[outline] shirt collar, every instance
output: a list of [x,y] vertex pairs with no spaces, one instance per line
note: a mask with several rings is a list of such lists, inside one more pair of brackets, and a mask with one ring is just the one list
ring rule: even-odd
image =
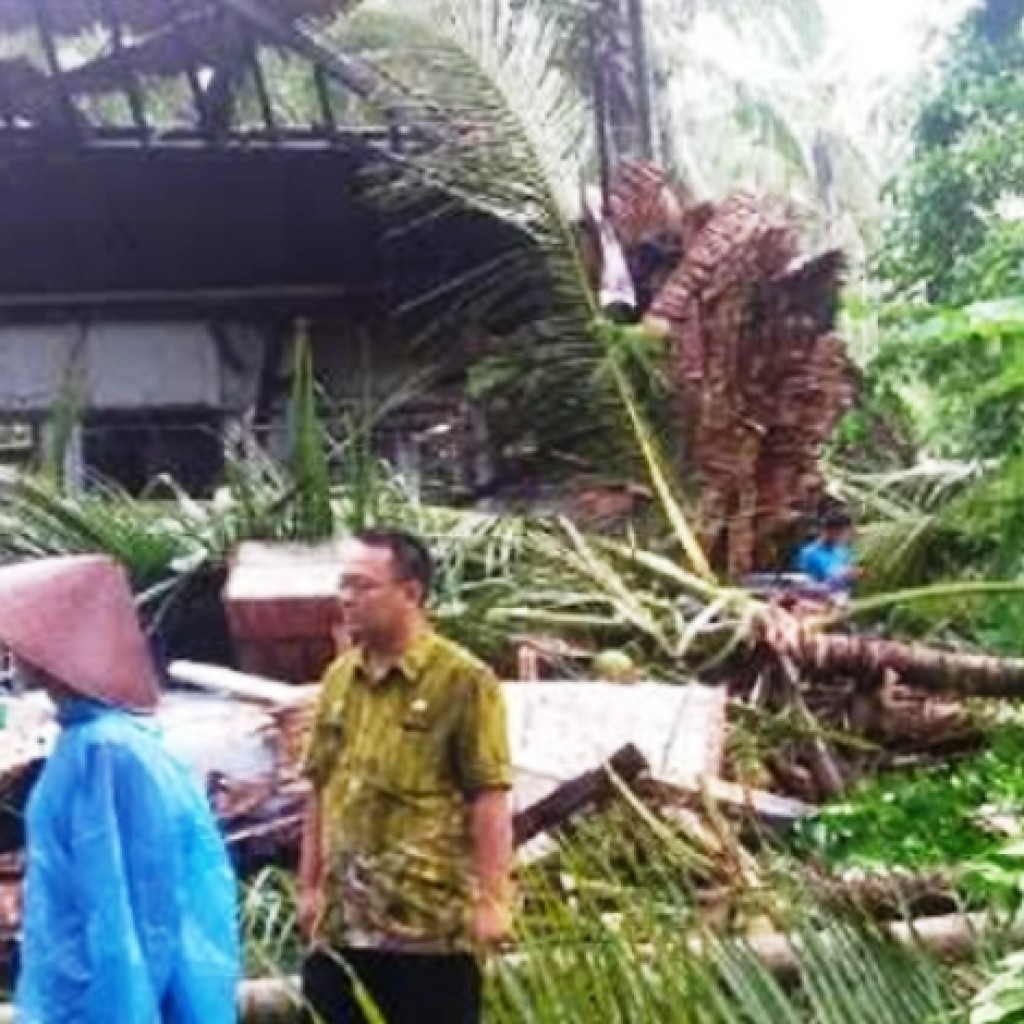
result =
[[56,710],[56,719],[59,725],[64,728],[94,721],[103,717],[116,716],[130,721],[140,728],[158,734],[160,729],[152,716],[145,716],[127,709],[101,702],[91,698],[76,696],[62,699],[58,702]]
[[[417,682],[426,666],[435,642],[435,633],[427,627],[416,639],[394,666],[388,674],[397,673],[407,683],[411,684]],[[355,670],[357,675],[367,680],[368,676],[362,648],[357,648]]]
[[115,714],[120,713],[116,708],[85,697],[70,697],[59,701],[56,714],[58,723],[62,726],[68,726],[93,720],[107,714]]

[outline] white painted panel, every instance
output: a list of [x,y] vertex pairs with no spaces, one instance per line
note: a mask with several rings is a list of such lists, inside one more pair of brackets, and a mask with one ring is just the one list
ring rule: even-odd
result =
[[201,324],[99,324],[84,328],[76,323],[0,327],[0,411],[7,413],[42,413],[68,393],[69,382],[75,382],[79,400],[90,409],[132,409],[152,407],[221,407],[223,389],[220,356],[207,327]]
[[82,329],[74,325],[40,327],[0,327],[0,407],[4,412],[25,413],[46,411],[61,393],[69,357],[76,337],[81,337]]
[[201,325],[179,324],[117,325],[96,325],[89,330],[88,350],[87,392],[95,408],[132,408],[162,406],[186,406],[219,407],[221,399],[220,363],[216,347],[207,329]]

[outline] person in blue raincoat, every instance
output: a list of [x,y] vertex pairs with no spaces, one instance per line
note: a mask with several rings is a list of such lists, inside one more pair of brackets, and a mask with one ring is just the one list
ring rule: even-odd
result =
[[44,560],[0,568],[0,642],[13,653],[19,673],[28,682],[45,687],[56,703],[60,734],[28,804],[21,968],[14,992],[18,1024],[230,1024],[236,1020],[235,991],[239,976],[236,883],[221,836],[203,792],[186,768],[165,750],[149,715],[159,702],[156,678],[124,573],[108,558],[87,556]]

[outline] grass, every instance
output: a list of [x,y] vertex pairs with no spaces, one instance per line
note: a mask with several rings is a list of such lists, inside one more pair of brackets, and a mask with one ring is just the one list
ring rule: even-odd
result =
[[264,868],[242,885],[240,897],[241,917],[241,928],[244,940],[244,972],[247,977],[290,976],[298,972],[304,952],[304,946],[298,927],[296,879],[290,872],[275,868]]

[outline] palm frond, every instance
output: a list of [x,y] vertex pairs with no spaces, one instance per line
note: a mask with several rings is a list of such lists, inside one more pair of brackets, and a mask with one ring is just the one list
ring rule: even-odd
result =
[[998,464],[987,462],[939,462],[926,464],[898,473],[837,477],[838,491],[862,510],[861,545],[868,592],[880,594],[941,581],[955,573],[960,577],[997,579],[1018,574],[1021,569],[1021,512],[1024,507],[1024,460],[1017,458]]
[[616,384],[627,411],[634,436],[645,461],[649,475],[660,503],[662,511],[670,525],[690,565],[697,574],[705,580],[714,581],[714,575],[696,533],[691,527],[680,500],[674,491],[665,461],[658,450],[653,432],[646,423],[638,404],[634,398],[625,374],[617,367],[613,367]]
[[334,525],[329,493],[329,471],[326,453],[326,443],[316,406],[316,390],[312,354],[306,326],[301,324],[295,346],[295,367],[291,411],[292,442],[291,465],[296,491],[294,531],[298,539],[310,541],[331,537]]
[[109,485],[95,484],[88,494],[71,496],[60,493],[49,481],[24,478],[0,485],[0,555],[10,559],[104,552],[123,562],[138,587],[150,586],[166,578],[178,561],[189,562],[199,544],[187,517],[178,518],[156,504],[142,502]]
[[[494,964],[488,1019],[500,1024],[526,1020],[539,1024],[598,1019],[619,1024],[677,1021],[691,1024],[831,1024],[950,1024],[963,1018],[953,976],[921,948],[897,945],[857,912],[842,917],[819,909],[806,895],[773,878],[776,890],[737,899],[738,909],[732,929],[710,926],[700,908],[694,883],[704,872],[722,869],[696,843],[674,831],[641,806],[624,799],[622,809],[604,824],[583,825],[578,835],[562,837],[549,858],[525,869],[522,883],[525,899],[517,954]],[[770,939],[762,942],[751,925],[769,919],[774,927]]]
[[[368,186],[374,199],[403,214],[403,232],[415,232],[415,222],[477,210],[512,226],[517,239],[493,264],[449,283],[444,289],[445,302],[481,333],[495,337],[487,355],[472,368],[473,390],[499,395],[513,407],[509,417],[530,424],[540,449],[589,449],[607,456],[622,418],[613,392],[597,373],[605,355],[591,328],[599,313],[583,258],[577,224],[586,132],[582,97],[559,63],[561,22],[541,4],[496,0],[417,0],[403,3],[369,0],[346,28],[354,37],[374,38],[376,58],[439,106],[452,129],[439,146],[426,148],[391,166],[388,173]],[[437,293],[407,309],[421,336],[431,333],[423,324],[423,307],[441,297]],[[434,333],[451,330],[452,316],[437,321]]]

